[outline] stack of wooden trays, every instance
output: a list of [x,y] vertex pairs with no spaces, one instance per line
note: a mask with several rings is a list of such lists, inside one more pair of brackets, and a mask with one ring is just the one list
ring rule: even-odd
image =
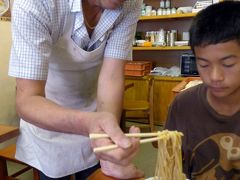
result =
[[126,63],[125,68],[125,75],[130,76],[144,76],[149,74],[152,68],[152,62],[150,61],[133,61]]

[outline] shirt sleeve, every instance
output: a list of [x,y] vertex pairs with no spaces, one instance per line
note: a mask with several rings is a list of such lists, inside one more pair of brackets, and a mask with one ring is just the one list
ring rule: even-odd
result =
[[50,16],[47,9],[50,8],[42,1],[26,0],[28,1],[15,0],[13,5],[12,14],[12,45],[10,58],[9,71],[9,75],[12,76],[27,79],[42,80],[46,80],[47,76],[48,66],[48,59],[51,53],[52,40],[50,34]]
[[142,0],[130,0],[132,1],[127,1],[127,2],[123,7],[123,17],[119,23],[115,26],[107,42],[107,43],[104,56],[107,57],[115,58],[120,59],[131,60],[132,58],[132,43],[135,35],[137,23],[140,15],[141,9]]

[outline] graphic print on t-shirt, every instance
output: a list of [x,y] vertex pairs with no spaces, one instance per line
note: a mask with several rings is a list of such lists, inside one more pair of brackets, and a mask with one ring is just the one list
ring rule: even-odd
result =
[[240,137],[235,134],[222,133],[213,135],[202,141],[195,147],[192,153],[190,164],[192,175],[191,179],[202,180],[240,180]]

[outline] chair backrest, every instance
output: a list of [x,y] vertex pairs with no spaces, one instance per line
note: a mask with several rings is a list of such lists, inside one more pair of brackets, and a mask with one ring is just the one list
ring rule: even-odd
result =
[[126,84],[134,83],[134,88],[130,88],[125,92],[125,96],[123,110],[122,121],[122,125],[123,129],[127,129],[124,127],[126,119],[131,120],[137,122],[137,121],[142,123],[149,124],[144,127],[150,127],[151,132],[152,131],[154,130],[154,124],[153,115],[154,117],[153,108],[153,78],[150,76],[145,76],[140,78],[140,77],[132,79],[132,78],[126,80]]
[[149,76],[142,76],[144,77],[130,78],[126,78],[126,83],[124,84],[129,84],[133,83],[135,85],[131,88],[128,88],[125,92],[124,96],[125,100],[145,100],[149,102],[150,102],[152,94],[151,94],[152,92],[153,78]]

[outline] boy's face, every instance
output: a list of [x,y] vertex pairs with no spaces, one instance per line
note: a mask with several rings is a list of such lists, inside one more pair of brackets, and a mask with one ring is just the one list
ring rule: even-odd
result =
[[240,97],[240,45],[235,41],[229,41],[225,43],[221,43],[214,45],[208,45],[204,47],[194,47],[195,52],[197,67],[200,75],[203,81],[208,87],[208,93],[214,97],[217,98]]

